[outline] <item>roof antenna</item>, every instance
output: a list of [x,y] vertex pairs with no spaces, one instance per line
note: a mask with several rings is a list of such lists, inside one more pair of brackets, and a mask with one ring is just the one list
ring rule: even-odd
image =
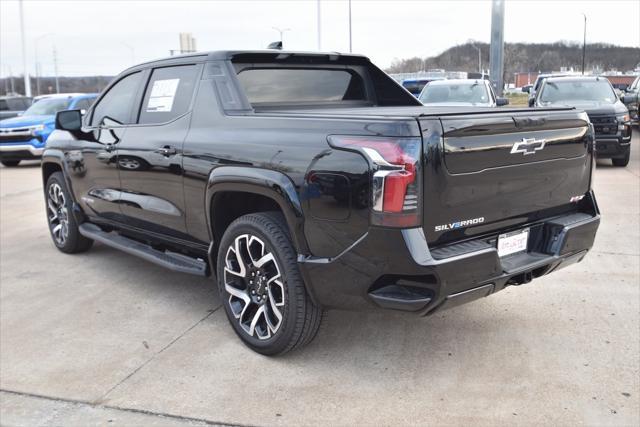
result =
[[267,47],[267,49],[273,49],[282,50],[283,46],[283,45],[282,41],[277,41],[270,43]]

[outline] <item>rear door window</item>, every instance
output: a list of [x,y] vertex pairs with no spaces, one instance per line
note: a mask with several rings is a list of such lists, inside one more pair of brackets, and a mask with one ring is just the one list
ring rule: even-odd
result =
[[299,104],[336,103],[347,101],[367,101],[364,82],[361,76],[352,70],[339,69],[271,68],[252,68],[240,71],[238,75],[239,80],[249,101],[252,105],[269,104]]
[[138,123],[143,124],[156,124],[168,122],[186,113],[189,109],[197,80],[197,65],[182,65],[180,66],[166,67],[154,69],[146,89],[141,108]]

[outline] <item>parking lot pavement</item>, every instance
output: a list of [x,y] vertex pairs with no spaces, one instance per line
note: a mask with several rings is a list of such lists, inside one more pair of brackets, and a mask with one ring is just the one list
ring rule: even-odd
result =
[[626,168],[615,168],[600,160],[594,183],[603,218],[595,246],[584,262],[520,287],[510,288],[493,296],[425,319],[391,312],[352,313],[332,311],[313,345],[281,358],[266,358],[251,352],[240,343],[228,325],[211,280],[173,273],[98,244],[87,254],[71,256],[59,253],[51,243],[46,226],[38,164],[0,169],[0,389],[0,423],[8,425],[85,425],[89,423],[129,425],[181,425],[215,423],[266,425],[335,424],[556,424],[639,425],[640,413],[640,138],[634,137],[632,163]]

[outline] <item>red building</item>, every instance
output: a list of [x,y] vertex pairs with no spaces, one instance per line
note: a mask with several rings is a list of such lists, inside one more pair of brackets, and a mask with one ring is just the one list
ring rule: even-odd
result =
[[534,83],[538,75],[538,72],[519,72],[514,74],[514,82],[516,88],[520,88],[526,85]]

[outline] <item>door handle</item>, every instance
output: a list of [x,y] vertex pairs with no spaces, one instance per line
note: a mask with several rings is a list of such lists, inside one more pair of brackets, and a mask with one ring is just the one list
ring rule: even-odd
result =
[[173,155],[177,154],[177,150],[173,147],[168,145],[163,146],[163,147],[156,150],[154,151],[157,153],[167,157]]

